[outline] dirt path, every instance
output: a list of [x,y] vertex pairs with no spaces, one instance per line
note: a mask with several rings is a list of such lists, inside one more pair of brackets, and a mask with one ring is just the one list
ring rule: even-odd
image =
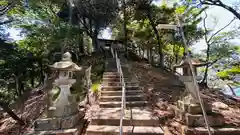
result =
[[[140,86],[142,86],[143,90],[146,94],[148,96],[148,100],[151,101],[151,105],[154,112],[158,114],[159,118],[163,118],[162,122],[163,126],[168,126],[169,131],[172,134],[181,134],[175,128],[183,124],[174,117],[174,111],[168,106],[175,106],[175,102],[179,99],[181,95],[184,91],[184,85],[179,81],[177,77],[170,73],[164,71],[160,69],[152,67],[146,63],[136,62],[126,62],[125,65],[129,72],[135,76],[139,82]],[[225,96],[219,91],[214,90],[210,89],[202,90],[203,96],[205,101],[212,103],[217,102],[221,102],[227,105],[228,107],[227,109],[223,109],[218,107],[213,107],[214,110],[221,113],[224,117],[226,127],[240,127],[240,102],[229,98]]]

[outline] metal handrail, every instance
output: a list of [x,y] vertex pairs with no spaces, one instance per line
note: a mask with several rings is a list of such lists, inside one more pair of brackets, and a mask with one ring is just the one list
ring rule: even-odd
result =
[[204,119],[207,129],[209,135],[212,135],[211,130],[211,128],[208,121],[206,111],[204,106],[203,103],[202,99],[200,95],[201,94],[199,88],[196,78],[193,68],[193,65],[192,64],[189,55],[190,57],[188,50],[187,52],[188,48],[187,41],[184,34],[182,23],[180,19],[180,16],[177,15],[176,18],[177,16],[178,25],[180,32],[181,35],[183,40],[184,46],[186,52],[185,53],[187,54],[186,57],[188,63],[190,67],[190,69],[192,76],[194,85],[197,93],[198,99],[200,103],[201,108],[203,113]]
[[120,79],[120,83],[122,88],[122,92],[121,107],[121,112],[120,121],[120,125],[119,134],[122,135],[123,133],[123,119],[125,115],[126,102],[125,87],[125,82],[122,69],[121,65],[120,60],[119,58],[116,50],[113,50],[112,45],[111,47],[111,51],[113,58],[115,58],[116,61],[117,71],[118,72],[120,76],[119,75]]

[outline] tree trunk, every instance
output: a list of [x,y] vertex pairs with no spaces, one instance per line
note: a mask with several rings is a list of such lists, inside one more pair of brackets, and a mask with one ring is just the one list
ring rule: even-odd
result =
[[[204,74],[204,75],[203,79],[201,83],[206,83],[207,85],[207,78],[208,74],[209,64],[207,64],[206,67]],[[207,52],[206,62],[208,63],[209,62],[210,54],[210,46],[207,42],[207,50],[206,54]]]
[[79,44],[79,52],[82,54],[86,53],[84,51],[83,35],[83,33],[81,33],[78,35],[79,37],[78,36],[79,42],[78,46]]
[[22,95],[25,90],[24,84],[22,80],[20,80],[19,83],[20,88],[19,89],[19,96],[23,96]]
[[30,73],[32,74],[30,74],[31,80],[31,84],[32,88],[34,88],[35,78],[35,74],[34,65],[32,65],[32,68]]
[[150,58],[150,49],[151,48],[147,49],[147,58],[149,63],[151,63]]
[[154,64],[153,57],[153,48],[150,48],[150,62],[152,66]]
[[100,46],[99,48],[97,37],[98,39],[97,35],[98,37],[98,28],[96,25],[95,27],[92,38],[92,46],[93,46],[95,51],[97,52],[100,51]]
[[201,0],[200,2],[203,4],[209,5],[213,5],[221,7],[227,10],[233,14],[233,16],[234,14],[236,18],[237,17],[240,21],[240,14],[237,12],[238,11],[233,8],[221,2],[221,0]]
[[141,49],[139,45],[138,50],[138,56],[142,57],[141,56]]
[[233,88],[228,84],[227,84],[231,91],[234,96],[236,96],[236,94]]
[[124,33],[124,42],[125,50],[128,58],[128,54],[127,41],[127,19],[126,8],[126,4],[125,0],[122,0],[123,4],[123,10],[124,22],[123,26],[124,24],[124,31],[123,29]]
[[0,102],[0,106],[2,107],[3,111],[8,113],[10,117],[11,117],[21,125],[25,125],[26,123],[15,114],[9,107],[5,102],[1,101]]
[[144,60],[145,56],[145,48],[143,46],[142,51],[142,57]]
[[34,88],[34,84],[35,78],[34,76],[31,76],[31,84],[32,88]]
[[42,84],[44,81],[44,77],[43,64],[42,59],[39,60],[40,72],[40,80]]
[[163,50],[160,37],[159,33],[153,20],[151,16],[150,12],[149,10],[147,15],[151,25],[156,36],[159,50],[158,51],[160,58],[159,63],[160,61],[160,67],[163,68],[164,68],[164,57]]
[[15,84],[16,86],[15,87],[17,95],[19,95],[18,91],[19,93],[19,80],[18,73],[15,73],[14,76],[15,80]]

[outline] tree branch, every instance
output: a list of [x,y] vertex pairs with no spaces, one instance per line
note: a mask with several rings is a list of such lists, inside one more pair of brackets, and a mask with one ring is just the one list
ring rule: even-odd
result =
[[226,28],[231,24],[233,23],[236,18],[235,16],[229,23],[222,28],[215,32],[208,40],[209,43],[215,35],[216,36],[219,32],[220,32]]
[[239,13],[233,8],[225,4],[220,0],[200,0],[201,5],[202,4],[209,5],[213,5],[221,7],[227,10],[232,13],[240,20],[240,13]]
[[206,20],[208,16],[206,12],[207,11],[204,11],[205,15],[203,22],[204,26],[204,34],[205,32],[204,37],[206,44],[208,44],[209,43],[207,37],[207,33],[208,33],[206,25]]
[[0,16],[4,15],[5,14],[15,6],[16,2],[12,0],[13,1],[9,1],[7,5],[0,8]]
[[0,26],[6,24],[13,22],[13,20],[6,20],[8,21],[0,22]]

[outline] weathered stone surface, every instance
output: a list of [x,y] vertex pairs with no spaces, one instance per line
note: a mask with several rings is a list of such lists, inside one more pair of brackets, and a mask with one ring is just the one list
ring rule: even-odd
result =
[[35,124],[34,127],[35,125],[35,130],[39,131],[40,130],[57,130],[61,128],[61,119],[57,118],[47,118],[45,119],[39,119],[33,124]]
[[78,111],[77,104],[76,103],[72,103],[72,104],[65,106],[64,111],[63,117],[64,116],[69,116],[73,114],[76,114]]
[[[192,127],[201,126],[205,126],[205,123],[204,118],[202,114],[190,114],[183,111],[176,107],[174,109],[175,113],[175,117],[179,118],[181,121],[185,122],[185,124]],[[222,126],[224,123],[224,116],[220,114],[211,113],[213,114],[208,114],[208,121],[211,126]]]
[[61,121],[61,128],[63,129],[74,128],[72,127],[76,126],[77,123],[80,118],[80,116],[77,112],[77,114],[62,118]]
[[57,112],[59,108],[56,107],[55,109],[48,110],[49,112],[48,113],[48,117],[66,117],[77,113],[78,111],[77,104],[75,103],[73,103],[69,105],[66,105],[63,109],[62,113],[55,113],[56,110]]
[[[164,134],[163,130],[159,127],[143,126],[123,126],[123,134],[126,135],[162,135]],[[119,135],[119,126],[101,125],[90,125],[87,129],[87,135]]]
[[219,102],[215,102],[211,105],[214,107],[218,108],[219,109],[223,109],[225,110],[229,109],[228,105],[224,104],[226,103]]
[[174,113],[175,117],[179,118],[181,121],[184,121],[185,117],[184,118],[185,114],[183,111],[176,107],[174,107]]
[[[186,125],[191,126],[189,127],[205,126],[205,123],[203,115],[199,114],[201,115],[194,115],[187,113],[185,115],[185,119]],[[212,126],[220,126],[224,125],[224,119],[223,115],[219,114],[211,114],[213,115],[208,115],[207,117],[209,125]]]
[[55,130],[41,131],[30,131],[24,135],[78,135],[79,133],[79,129],[78,128],[74,128],[72,129],[59,130]]
[[[240,135],[240,128],[211,128],[212,134],[213,135]],[[190,128],[185,126],[185,127],[182,128],[182,134],[187,135],[209,135],[207,129],[203,127],[194,128]]]
[[185,82],[192,82],[193,80],[192,76],[179,76],[180,81]]
[[[179,109],[185,112],[192,114],[202,114],[202,110],[200,104],[187,104],[180,100],[179,99],[177,104]],[[210,112],[212,112],[212,106],[209,104],[208,103],[204,103],[204,108],[207,113]]]

